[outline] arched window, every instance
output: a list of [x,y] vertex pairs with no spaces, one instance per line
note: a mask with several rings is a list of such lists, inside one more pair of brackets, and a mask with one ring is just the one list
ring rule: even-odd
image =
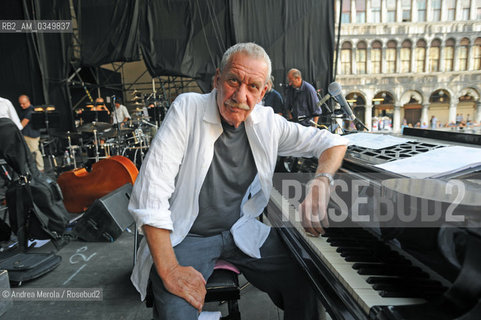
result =
[[417,41],[415,54],[416,62],[416,72],[423,72],[425,71],[425,67],[426,47],[426,42],[421,39]]
[[448,39],[446,42],[444,50],[444,61],[445,71],[453,71],[454,63],[454,47],[455,43],[454,39]]
[[366,21],[366,0],[356,0],[356,23],[365,23]]
[[380,41],[374,41],[372,44],[371,56],[371,60],[372,72],[373,74],[380,73],[381,73],[382,52],[382,45]]
[[474,41],[473,56],[473,69],[476,70],[481,70],[481,38],[476,38],[475,43]]
[[434,39],[431,43],[431,47],[429,50],[429,72],[438,72],[439,70],[440,49],[440,43],[441,43],[439,39]]
[[469,39],[467,38],[463,38],[460,42],[459,50],[458,54],[459,68],[460,71],[466,71],[467,69],[468,57]]
[[396,43],[394,40],[390,40],[387,44],[386,55],[386,72],[389,73],[394,73],[396,70]]
[[417,4],[418,22],[422,22],[426,21],[426,0],[417,0]]
[[366,42],[362,41],[357,44],[356,57],[356,63],[357,73],[360,74],[366,74],[366,68],[367,56],[366,51],[367,47]]
[[351,54],[352,50],[352,44],[349,42],[345,42],[342,44],[341,51],[341,73],[344,74],[351,74],[352,72]]
[[402,44],[400,55],[401,63],[401,73],[407,73],[411,72],[411,52],[412,44],[410,40],[404,40]]

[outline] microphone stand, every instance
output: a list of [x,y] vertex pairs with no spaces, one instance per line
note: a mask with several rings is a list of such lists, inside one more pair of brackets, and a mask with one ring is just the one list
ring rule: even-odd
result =
[[115,96],[112,96],[112,106],[113,108],[112,113],[113,117],[112,117],[115,121],[116,126],[117,130],[117,141],[119,148],[121,144],[120,137],[120,126],[119,122],[117,118],[116,108],[115,104],[116,98]]

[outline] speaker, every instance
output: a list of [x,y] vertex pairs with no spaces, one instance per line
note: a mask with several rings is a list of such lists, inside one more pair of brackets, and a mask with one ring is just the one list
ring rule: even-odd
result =
[[82,217],[78,221],[74,229],[74,233],[80,239],[85,241],[106,242],[112,242],[116,240],[128,226],[135,222],[128,211],[128,204],[132,190],[132,185],[128,183],[106,195],[99,199],[95,200]]

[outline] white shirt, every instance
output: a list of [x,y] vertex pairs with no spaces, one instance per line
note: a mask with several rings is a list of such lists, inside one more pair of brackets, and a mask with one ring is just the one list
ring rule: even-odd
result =
[[18,128],[20,130],[24,129],[23,128],[17,113],[13,105],[8,99],[2,98],[0,96],[0,118],[10,118],[15,124]]
[[113,121],[114,124],[118,122],[120,123],[121,122],[126,118],[131,118],[126,107],[123,105],[121,105],[117,108],[115,105],[115,109],[112,115]]
[[[135,183],[129,205],[129,211],[133,216],[139,229],[145,224],[160,228],[171,230],[171,241],[173,246],[179,244],[187,235],[197,216],[199,208],[198,201],[200,191],[213,157],[214,143],[223,131],[216,101],[216,90],[208,94],[189,93],[180,95],[169,108],[168,114],[153,141]],[[250,256],[260,258],[260,248],[269,234],[270,228],[256,219],[268,203],[272,186],[272,179],[278,155],[289,155],[303,157],[319,157],[324,150],[337,145],[347,145],[347,139],[332,134],[325,130],[309,128],[287,121],[282,117],[273,113],[273,109],[257,105],[245,121],[246,132],[258,172],[243,198],[241,206],[241,217],[230,229],[237,247]],[[145,298],[146,288],[152,263],[152,258],[144,237],[140,245],[131,279],[134,285],[141,294],[141,300]]]

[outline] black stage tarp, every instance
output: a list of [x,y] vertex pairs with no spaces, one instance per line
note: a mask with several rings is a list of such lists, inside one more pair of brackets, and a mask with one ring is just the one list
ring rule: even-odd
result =
[[330,0],[267,0],[263,1],[251,0],[182,0],[158,1],[144,0],[146,4],[141,11],[140,35],[142,52],[148,69],[152,76],[171,75],[189,76],[200,80],[199,84],[206,92],[210,87],[210,78],[214,73],[224,51],[230,46],[238,42],[252,41],[262,45],[272,59],[273,71],[277,84],[285,83],[286,73],[291,68],[298,68],[303,74],[303,78],[318,88],[326,90],[332,78],[332,72],[334,45],[334,1]]
[[107,63],[121,61],[125,62],[140,60],[138,40],[139,4],[140,0],[125,0],[121,1],[115,0],[75,0],[77,17],[79,25],[79,33],[81,48],[81,64],[84,66],[99,66]]
[[[7,98],[18,108],[18,95],[23,94],[30,96],[32,104],[37,105],[47,104],[55,105],[60,115],[62,129],[66,130],[71,128],[73,124],[73,116],[71,111],[71,100],[69,94],[67,81],[71,50],[71,33],[0,33],[0,88],[0,96]],[[0,5],[0,20],[71,20],[69,2],[61,0],[1,0]]]

